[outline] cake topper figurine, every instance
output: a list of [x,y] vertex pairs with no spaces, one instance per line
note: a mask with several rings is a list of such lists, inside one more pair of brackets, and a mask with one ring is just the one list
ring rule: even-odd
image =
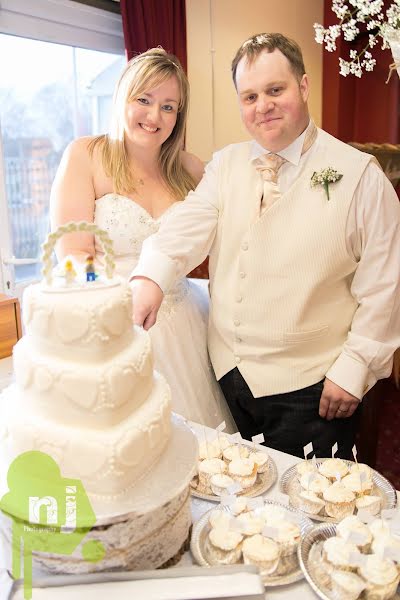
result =
[[70,284],[74,282],[77,274],[75,270],[71,259],[67,259],[65,262],[64,267],[64,276],[67,284]]
[[94,264],[94,259],[92,255],[88,255],[86,259],[86,268],[85,266],[86,274],[86,282],[95,281],[96,277],[95,269]]
[[75,222],[71,221],[57,228],[57,230],[49,234],[45,242],[42,246],[43,253],[42,258],[42,265],[43,263],[42,273],[48,285],[51,285],[53,277],[52,253],[58,240],[65,234],[84,231],[96,235],[103,247],[104,253],[105,273],[108,279],[112,279],[115,267],[113,245],[108,233],[93,223],[85,222],[87,221]]

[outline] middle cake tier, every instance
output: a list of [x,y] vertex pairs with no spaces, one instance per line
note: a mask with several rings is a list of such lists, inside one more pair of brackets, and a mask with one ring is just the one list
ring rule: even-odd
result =
[[30,336],[23,337],[14,348],[13,358],[19,408],[23,410],[28,409],[51,420],[59,421],[61,413],[63,423],[72,426],[86,422],[88,428],[98,429],[115,425],[122,421],[146,401],[151,391],[153,383],[153,363],[149,335],[138,330],[130,345],[110,359],[82,364],[78,361],[62,359],[46,354],[35,352],[34,341]]

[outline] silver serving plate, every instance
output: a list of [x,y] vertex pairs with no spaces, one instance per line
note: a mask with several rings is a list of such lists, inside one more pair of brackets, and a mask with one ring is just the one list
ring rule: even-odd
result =
[[[298,558],[301,569],[307,581],[315,593],[323,600],[341,600],[337,594],[333,592],[330,586],[330,577],[326,570],[324,569],[321,556],[322,545],[325,540],[336,535],[336,525],[325,523],[317,525],[307,532],[300,542],[298,549]],[[398,591],[393,598],[396,599],[400,598]]]
[[[337,519],[324,514],[320,514],[314,515],[301,510],[298,499],[301,488],[295,465],[285,471],[282,475],[280,481],[280,491],[289,496],[289,504],[313,520],[329,523],[337,523]],[[373,483],[372,495],[373,494],[381,497],[381,509],[392,509],[396,507],[397,503],[397,494],[395,489],[389,481],[378,472],[371,468]],[[316,461],[317,467],[328,459],[322,458]],[[347,460],[342,461],[350,466],[356,463]]]
[[[241,495],[247,497],[254,497],[262,495],[273,486],[277,479],[277,468],[275,463],[269,455],[268,462],[268,469],[263,473],[259,473],[253,486],[242,490],[237,493],[237,495]],[[199,491],[197,488],[191,487],[191,492],[192,496],[209,501],[220,502],[221,497],[213,494],[210,494]]]
[[[192,535],[190,549],[195,560],[199,565],[208,567],[217,565],[212,560],[207,551],[206,539],[210,530],[209,519],[212,510],[227,510],[221,507],[217,509],[213,509],[204,514],[194,525]],[[281,586],[293,583],[302,579],[304,575],[300,567],[298,560],[298,554],[294,553],[291,557],[284,557],[284,564],[281,559],[278,569],[283,574],[273,575],[266,575],[260,572],[263,582],[266,587]],[[297,516],[302,539],[313,526],[312,521],[293,508],[274,501],[265,500],[265,504],[273,505],[281,507]],[[252,512],[256,513],[263,509],[256,509]]]

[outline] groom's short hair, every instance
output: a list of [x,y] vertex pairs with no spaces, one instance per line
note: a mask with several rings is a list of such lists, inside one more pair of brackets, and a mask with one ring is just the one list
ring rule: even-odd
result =
[[231,68],[233,80],[236,87],[236,72],[239,61],[245,56],[250,65],[264,49],[269,52],[273,52],[277,48],[288,60],[292,70],[299,82],[305,73],[305,68],[301,48],[295,41],[279,33],[261,33],[248,38],[239,48],[232,62]]

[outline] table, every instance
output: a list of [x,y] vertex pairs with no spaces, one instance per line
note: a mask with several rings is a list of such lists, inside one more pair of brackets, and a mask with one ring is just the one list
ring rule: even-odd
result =
[[[316,595],[304,579],[300,581],[286,586],[266,588],[266,599],[272,599],[299,600],[315,600]],[[288,497],[279,491],[279,477],[284,471],[299,461],[299,458],[273,449],[266,449],[276,464],[278,472],[278,479],[272,488],[265,493],[264,497],[288,505]],[[194,498],[192,499],[192,508],[193,522],[197,521],[203,514],[212,508],[217,507],[216,503]],[[0,390],[9,382],[12,375],[12,360],[10,357],[0,360]],[[192,556],[188,551],[182,558],[176,567],[188,566],[193,564]],[[200,438],[205,435],[203,432],[204,428],[195,423],[190,423]]]

